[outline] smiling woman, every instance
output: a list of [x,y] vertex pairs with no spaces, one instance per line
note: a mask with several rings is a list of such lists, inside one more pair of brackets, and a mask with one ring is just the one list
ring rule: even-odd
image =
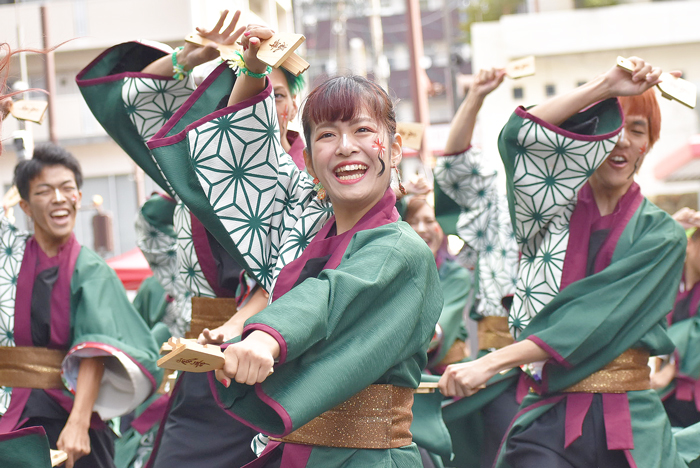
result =
[[[261,41],[273,35],[267,28],[249,26],[241,40],[246,71],[233,81],[225,64],[200,86],[173,118],[148,142],[156,161],[166,161],[178,171],[163,171],[174,191],[235,260],[270,293],[271,304],[246,322],[243,334],[225,349],[225,367],[216,374],[222,385],[211,379],[219,404],[235,418],[273,438],[262,455],[249,466],[352,466],[420,466],[420,456],[409,432],[413,391],[427,362],[426,351],[441,310],[442,300],[435,260],[425,242],[405,223],[400,222],[390,181],[390,168],[401,158],[400,137],[396,135],[393,106],[384,89],[361,77],[335,77],[312,91],[305,104],[302,117],[307,143],[305,159],[309,173],[301,171],[279,143],[272,85],[265,76],[266,66],[255,57]],[[227,108],[214,109],[226,84],[232,86]],[[376,412],[370,423],[363,415],[366,411]],[[321,187],[329,195],[321,200]]]

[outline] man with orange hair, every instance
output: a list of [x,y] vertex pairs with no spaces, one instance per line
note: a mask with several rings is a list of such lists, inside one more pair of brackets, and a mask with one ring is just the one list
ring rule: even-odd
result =
[[448,367],[439,384],[445,394],[464,396],[474,394],[491,377],[516,366],[524,367],[520,387],[524,399],[501,448],[496,467],[629,467],[640,468],[682,467],[697,454],[680,452],[660,400],[650,384],[648,357],[672,353],[674,346],[665,329],[665,314],[672,308],[685,254],[685,237],[677,223],[643,197],[634,178],[651,146],[658,140],[660,124],[657,100],[651,87],[658,83],[661,70],[633,57],[633,73],[615,67],[579,88],[528,110],[519,107],[501,132],[499,147],[506,170],[510,213],[522,255],[517,290],[510,313],[510,323],[518,341],[472,362]]

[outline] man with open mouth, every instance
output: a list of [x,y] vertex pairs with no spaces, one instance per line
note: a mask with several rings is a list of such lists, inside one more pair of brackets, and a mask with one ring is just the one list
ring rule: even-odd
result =
[[32,159],[21,161],[15,169],[15,183],[21,196],[20,207],[33,222],[34,234],[21,232],[5,218],[0,218],[0,388],[0,436],[22,429],[47,434],[51,448],[63,450],[68,454],[67,467],[114,467],[114,435],[104,421],[130,412],[156,390],[161,371],[154,365],[158,355],[156,343],[146,325],[131,304],[116,273],[93,251],[79,244],[73,231],[81,199],[82,172],[78,161],[64,149],[50,143],[37,146]]

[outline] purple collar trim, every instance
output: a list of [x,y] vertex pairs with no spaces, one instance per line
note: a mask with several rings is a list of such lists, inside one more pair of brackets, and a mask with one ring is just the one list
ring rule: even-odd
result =
[[[688,317],[690,318],[696,316],[700,305],[700,281],[697,281],[690,290],[680,291],[680,287],[674,305],[674,307],[668,315],[668,324],[671,325],[672,324],[673,312],[675,309],[676,304],[685,298],[689,295],[692,295],[689,304],[689,313]],[[681,286],[684,284],[684,280],[685,274],[683,274]]]
[[620,127],[611,132],[598,135],[583,135],[564,130],[531,114],[522,106],[516,108],[515,112],[519,117],[530,120],[547,129],[567,138],[569,138],[581,141],[600,141],[611,138],[618,134],[624,126],[624,113],[618,99],[616,98],[619,113],[622,117],[622,122]]
[[34,435],[38,435],[46,437],[45,429],[41,426],[30,426],[32,427],[23,428],[16,431],[5,433],[0,434],[0,442],[8,441],[14,439],[27,436]]
[[617,243],[623,231],[643,200],[638,184],[633,183],[625,194],[620,199],[613,213],[602,217],[596,204],[590,184],[586,182],[579,192],[576,206],[572,214],[569,229],[569,238],[563,268],[560,290],[581,279],[585,278],[588,258],[588,249],[591,232],[607,228],[611,230],[596,256],[594,273],[600,272],[610,264]]
[[190,211],[191,223],[191,229],[193,244],[198,261],[205,278],[217,297],[224,297],[229,298],[235,296],[235,293],[221,286],[218,281],[218,270],[214,259],[206,230],[202,223]]
[[35,279],[41,271],[55,266],[59,266],[59,275],[51,293],[51,335],[48,347],[54,349],[68,349],[70,334],[70,303],[71,291],[70,286],[76,262],[81,248],[73,233],[68,241],[60,247],[56,256],[49,258],[41,249],[36,239],[32,236],[27,243],[17,283],[14,332],[16,346],[33,346],[31,335],[31,304]]
[[303,140],[297,132],[291,131],[287,131],[287,140],[291,145],[289,153],[294,162],[300,170],[305,170],[305,161],[303,155],[303,151],[305,146]]
[[339,265],[354,234],[360,231],[374,228],[397,221],[399,216],[395,206],[396,198],[393,191],[390,187],[378,202],[348,231],[339,235],[328,237],[329,232],[335,223],[335,216],[329,219],[299,257],[285,266],[279,274],[273,293],[273,301],[285,294],[293,287],[309,259],[324,257],[331,254],[330,258],[323,269],[334,269]]

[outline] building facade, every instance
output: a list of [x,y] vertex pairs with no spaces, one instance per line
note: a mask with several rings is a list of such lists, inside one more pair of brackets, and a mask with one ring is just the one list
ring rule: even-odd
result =
[[[120,254],[135,247],[133,222],[140,204],[156,187],[109,137],[94,118],[84,102],[75,82],[76,74],[105,49],[117,43],[138,39],[148,39],[166,43],[174,47],[182,44],[183,38],[197,27],[213,27],[223,9],[244,11],[241,24],[263,21],[280,32],[293,30],[292,0],[65,0],[54,0],[46,2],[30,1],[0,5],[0,42],[8,42],[13,49],[20,47],[42,48],[41,5],[46,4],[50,42],[54,45],[72,39],[55,51],[56,83],[55,101],[56,115],[54,124],[59,144],[73,153],[81,163],[84,172],[83,207],[76,222],[76,234],[80,243],[93,246],[92,217],[96,212],[91,206],[94,194],[104,198],[104,209],[113,215],[114,250],[108,256]],[[0,158],[0,190],[4,193],[10,186],[17,157],[12,144],[12,137],[19,128],[19,123],[10,117],[3,125],[4,151]],[[26,54],[27,81],[30,87],[45,88],[44,57],[36,54]],[[43,125],[27,124],[35,142],[48,141],[47,117]],[[16,56],[11,64],[10,85],[22,78],[20,60]],[[26,220],[17,206],[14,211],[19,228],[28,228]],[[31,99],[46,99],[41,93],[29,93]]]

